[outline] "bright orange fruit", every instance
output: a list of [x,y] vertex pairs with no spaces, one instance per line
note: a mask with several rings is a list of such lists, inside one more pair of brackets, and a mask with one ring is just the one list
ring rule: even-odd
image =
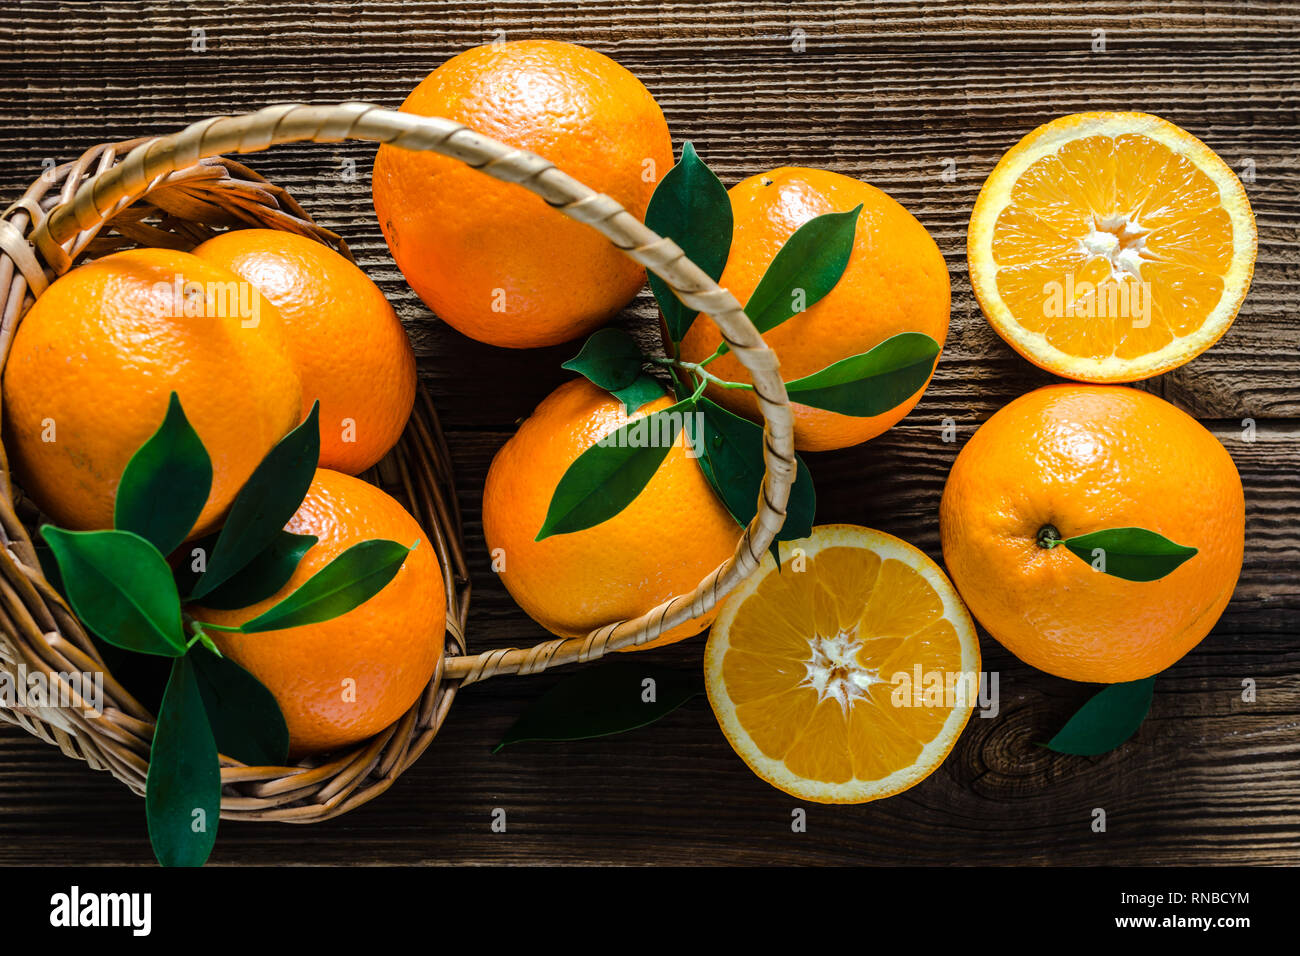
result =
[[[466,335],[494,345],[518,348],[554,345],[598,328],[632,299],[645,281],[645,271],[589,226],[573,221],[521,186],[497,181],[451,158],[384,145],[378,150],[373,175],[373,198],[379,222],[395,259],[413,289],[438,316]],[[615,199],[641,219],[658,180],[672,165],[672,142],[661,110],[643,83],[612,59],[582,46],[548,40],[521,40],[479,47],[460,53],[432,72],[403,103],[403,112],[449,118],[505,143],[539,154],[579,181]]]
[[354,264],[319,241],[278,230],[247,229],[228,232],[208,240],[193,250],[196,256],[226,268],[249,281],[276,306],[285,324],[288,348],[301,376],[303,416],[320,400],[321,466],[354,475],[376,464],[400,438],[412,408],[417,384],[414,353],[399,319],[379,288]]
[[[560,477],[585,449],[629,420],[669,407],[671,400],[665,395],[626,417],[621,402],[583,378],[562,385],[546,398],[495,456],[485,483],[482,508],[484,535],[505,586],[524,611],[546,629],[562,637],[581,637],[599,626],[638,616],[674,596],[691,591],[706,575],[733,554],[743,532],[712,491],[696,460],[690,458],[681,435],[645,488],[621,513],[593,527],[536,540]],[[678,626],[652,643],[657,646],[700,633],[712,619],[717,610]]]
[[[1055,385],[1039,389],[1011,402],[985,422],[959,453],[945,486],[940,515],[944,556],[950,574],[978,621],[1012,653],[1032,666],[1070,680],[1105,683],[1130,681],[1156,674],[1176,662],[1210,632],[1231,597],[1242,565],[1244,542],[1244,495],[1234,461],[1219,441],[1189,415],[1150,393],[1116,386]],[[1063,546],[1044,547],[1039,536],[1050,526],[1061,539],[1113,528],[1141,527],[1199,551],[1166,576],[1151,582],[1133,582],[1099,571]]]
[[240,488],[273,445],[298,423],[301,409],[300,379],[288,352],[277,308],[232,272],[186,253],[163,249],[138,249],[113,254],[80,266],[54,282],[31,308],[18,327],[4,373],[4,438],[23,487],[55,523],[71,529],[112,528],[116,486],[129,459],[162,423],[173,390],[211,457],[214,473],[211,493],[194,529],[197,536],[216,526]]
[[393,579],[380,592],[346,614],[324,622],[247,635],[216,631],[208,632],[224,654],[254,675],[276,697],[289,729],[292,756],[330,750],[356,743],[388,727],[416,702],[432,676],[443,651],[446,617],[446,596],[436,554],[417,522],[399,503],[380,489],[343,473],[320,469],[286,531],[317,536],[319,541],[307,551],[289,582],[274,596],[247,608],[232,611],[197,608],[192,612],[200,620],[231,627],[252,619],[283,599],[350,546],[369,539],[389,539],[407,546],[415,545]]
[[[935,242],[917,220],[887,194],[864,182],[834,172],[787,166],[741,181],[729,191],[735,223],[730,255],[719,283],[745,304],[779,250],[801,225],[822,214],[848,211],[862,203],[850,259],[843,276],[828,295],[762,336],[778,355],[786,382],[810,375],[835,362],[869,350],[902,331],[925,333],[943,345],[949,324],[950,286],[946,263]],[[858,444],[882,433],[902,419],[921,398],[924,388],[900,405],[875,417],[855,417],[793,403],[796,448],[818,452]],[[697,363],[711,356],[722,342],[720,331],[708,316],[699,316],[681,344],[682,358]],[[735,412],[760,421],[756,400],[749,391],[710,386],[709,396]],[[731,352],[708,365],[713,374],[730,381],[750,382],[748,374]]]

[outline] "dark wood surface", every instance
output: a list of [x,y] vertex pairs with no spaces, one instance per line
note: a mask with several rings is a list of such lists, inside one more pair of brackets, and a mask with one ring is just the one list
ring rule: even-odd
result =
[[[618,738],[488,752],[516,715],[560,675],[498,680],[464,691],[430,750],[384,797],[338,820],[311,827],[223,823],[213,863],[1015,863],[1019,864],[1300,863],[1300,445],[1300,245],[1300,15],[1294,2],[1173,2],[1064,4],[927,2],[511,3],[40,3],[9,0],[0,14],[0,195],[15,198],[47,157],[62,162],[97,142],[171,131],[199,117],[291,101],[365,100],[395,106],[428,71],[457,51],[493,38],[554,37],[606,51],[642,78],[665,109],[677,145],[690,138],[727,183],[781,164],[819,165],[863,178],[889,191],[929,228],[949,261],[954,318],[941,365],[925,398],[901,426],[862,448],[808,457],[819,492],[819,520],[857,522],[898,534],[939,558],[936,513],[944,479],[959,445],[1001,404],[1052,379],[1014,355],[988,327],[970,293],[964,251],[966,223],[978,189],[1000,154],[1031,128],[1057,115],[1095,107],[1154,111],[1200,136],[1238,170],[1254,165],[1249,191],[1261,236],[1254,284],[1237,323],[1217,346],[1187,366],[1144,385],[1200,417],[1226,444],[1244,477],[1248,513],[1246,562],[1236,596],[1211,636],[1159,680],[1152,713],[1136,739],[1104,758],[1063,757],[1038,747],[1092,690],[1026,668],[981,632],[986,669],[1001,672],[1001,714],[972,721],[947,763],[919,787],[859,808],[809,805],[807,833],[791,833],[792,799],[756,779],[727,746],[702,698],[654,726]],[[454,450],[474,578],[470,639],[474,648],[531,644],[543,635],[514,605],[489,569],[477,513],[490,458],[523,416],[566,375],[558,367],[574,347],[515,353],[478,345],[440,324],[405,286],[374,221],[368,180],[374,147],[344,144],[279,148],[247,160],[345,237],[407,323]],[[0,863],[149,863],[142,802],[119,784],[9,726],[0,730]],[[655,652],[662,663],[699,667],[700,640]],[[653,313],[644,294],[619,321],[642,329]],[[959,443],[941,442],[939,422],[951,416],[959,425]],[[1107,810],[1108,832],[1090,832],[1094,807]],[[490,831],[493,809],[506,809],[508,832]],[[1257,701],[1242,702],[1243,680],[1258,682]],[[356,182],[339,175],[345,159],[356,161]],[[1255,442],[1243,441],[1243,418],[1255,421]],[[794,30],[805,31],[805,52],[791,50]],[[190,49],[201,28],[207,52]]]

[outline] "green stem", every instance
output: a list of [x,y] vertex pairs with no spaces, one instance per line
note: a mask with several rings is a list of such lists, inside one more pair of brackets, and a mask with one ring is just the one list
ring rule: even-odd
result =
[[1039,529],[1036,540],[1037,545],[1041,548],[1047,549],[1051,549],[1064,540],[1058,531],[1052,524],[1046,524]]
[[182,612],[183,623],[191,629],[194,635],[188,643],[186,648],[191,648],[197,640],[219,657],[223,656],[206,632],[212,630],[236,633],[241,631],[241,627],[215,624],[211,622],[202,622],[186,612]]
[[243,630],[240,626],[221,625],[210,622],[203,622],[201,630],[211,630],[234,633]]
[[702,366],[706,365],[725,354],[729,351],[729,347],[726,342],[720,343],[715,352],[706,358],[699,364]]
[[752,384],[734,382],[720,378],[703,367],[710,359],[706,359],[702,364],[664,358],[655,358],[650,361],[657,364],[679,368],[695,374],[704,382],[709,382],[726,389],[753,390]]

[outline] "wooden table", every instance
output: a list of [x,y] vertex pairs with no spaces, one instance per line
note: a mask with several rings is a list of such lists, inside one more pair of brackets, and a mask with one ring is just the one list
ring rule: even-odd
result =
[[[1059,114],[1101,108],[1154,111],[1201,137],[1245,177],[1261,239],[1254,282],[1240,318],[1220,343],[1186,367],[1142,385],[1195,414],[1226,443],[1245,480],[1248,514],[1246,562],[1235,598],[1210,638],[1158,680],[1153,710],[1136,739],[1100,759],[1058,755],[1038,747],[1093,690],[1025,667],[982,633],[986,668],[1001,672],[1001,714],[971,722],[950,760],[923,784],[895,798],[859,807],[808,806],[807,833],[791,832],[792,799],[756,779],[726,745],[705,702],[698,698],[657,725],[617,738],[488,752],[517,714],[560,675],[496,680],[461,694],[432,749],[382,798],[340,819],[315,827],[223,823],[214,863],[1257,863],[1300,863],[1300,585],[1295,525],[1300,508],[1300,406],[1297,295],[1300,284],[1300,15],[1290,2],[1035,3],[725,2],[706,4],[612,2],[446,3],[41,3],[17,1],[0,14],[0,194],[14,199],[47,158],[63,162],[96,142],[175,130],[196,118],[278,102],[364,100],[395,106],[434,65],[495,35],[575,40],[612,55],[643,79],[662,104],[678,145],[690,138],[727,183],[784,163],[823,166],[865,179],[890,192],[928,227],[949,261],[953,286],[952,332],[927,396],[900,426],[864,447],[808,457],[820,495],[819,521],[856,522],[898,534],[939,558],[936,512],[945,477],[961,441],[1009,399],[1053,379],[1016,356],[988,327],[970,293],[963,245],[971,205],[992,164],[1025,132]],[[368,180],[374,147],[346,144],[279,148],[248,160],[346,238],[406,321],[453,446],[474,579],[470,639],[474,648],[532,644],[543,633],[516,608],[490,570],[477,510],[488,463],[522,417],[561,380],[573,346],[519,353],[477,345],[439,323],[405,286],[374,221]],[[150,862],[142,802],[119,784],[9,726],[0,731],[0,862]],[[655,653],[663,663],[699,667],[699,640]],[[644,293],[622,320],[637,329],[653,315]],[[1090,831],[1092,808],[1107,809],[1108,832]],[[957,421],[959,443],[941,441],[940,421]],[[506,834],[489,829],[496,807],[508,811]],[[1243,680],[1257,682],[1257,700],[1242,701]],[[1243,441],[1244,420],[1254,420],[1254,442]]]

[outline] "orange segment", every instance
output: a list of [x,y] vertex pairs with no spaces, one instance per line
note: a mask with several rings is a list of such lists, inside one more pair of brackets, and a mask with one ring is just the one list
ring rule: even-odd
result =
[[1196,138],[1168,122],[1147,114],[1104,112],[1065,116],[1035,130],[1004,156],[986,182],[974,207],[968,239],[968,260],[974,292],[991,324],[1010,345],[1035,364],[1063,376],[1093,382],[1132,382],[1182,365],[1217,341],[1235,319],[1250,283],[1256,252],[1255,220],[1243,187],[1225,162]]
[[796,797],[827,803],[859,803],[898,793],[928,776],[950,752],[974,705],[980,662],[978,644],[970,617],[942,571],[921,552],[893,536],[851,525],[818,526],[809,538],[783,546],[786,562],[778,573],[771,557],[725,601],[710,635],[705,655],[706,682],[711,705],[732,747],[761,778]]

